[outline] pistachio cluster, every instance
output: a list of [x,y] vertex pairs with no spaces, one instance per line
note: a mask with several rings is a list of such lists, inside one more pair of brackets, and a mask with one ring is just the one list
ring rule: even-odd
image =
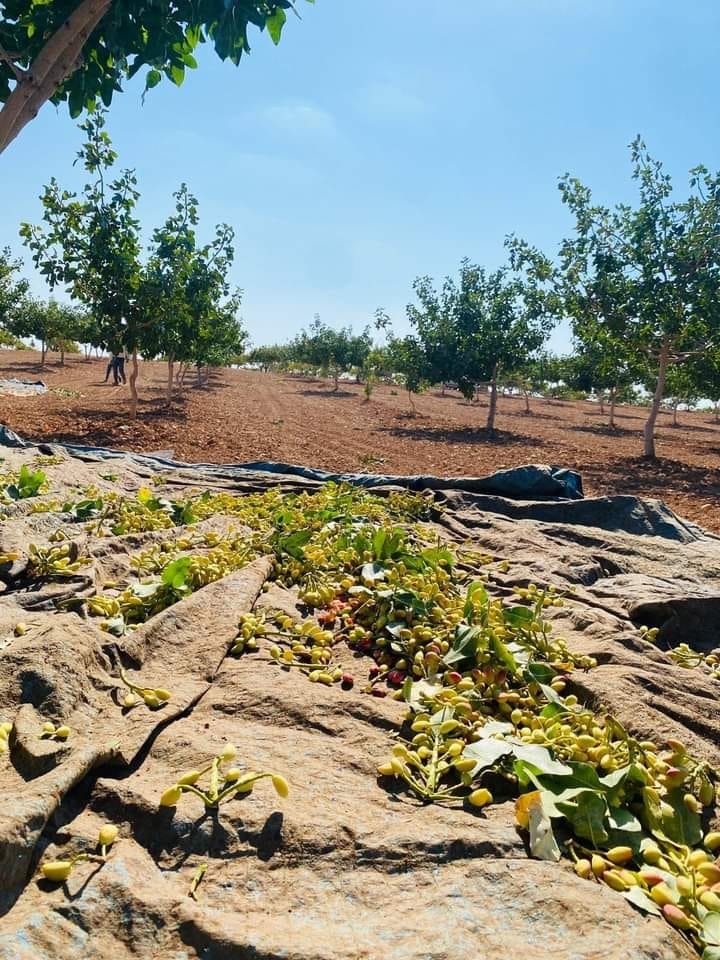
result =
[[[226,744],[218,754],[202,768],[188,771],[180,776],[173,785],[162,793],[159,803],[161,807],[175,807],[184,793],[190,793],[201,799],[206,808],[215,808],[241,794],[249,794],[260,779],[270,778],[277,795],[284,798],[288,796],[289,788],[286,779],[280,774],[265,772],[247,771],[235,766],[225,766],[237,757],[237,750],[232,744]],[[203,786],[200,781],[207,776],[207,783]]]
[[85,851],[79,853],[67,859],[47,861],[41,865],[41,874],[42,878],[54,883],[61,883],[67,880],[78,863],[89,861],[102,864],[107,860],[109,848],[114,844],[119,834],[118,828],[111,824],[104,824],[99,831],[97,846],[99,850],[98,854]]

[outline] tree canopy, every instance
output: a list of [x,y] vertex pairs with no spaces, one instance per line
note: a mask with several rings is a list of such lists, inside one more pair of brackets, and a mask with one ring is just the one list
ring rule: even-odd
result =
[[0,7],[0,149],[1,153],[49,100],[56,104],[67,102],[72,118],[87,110],[93,111],[101,101],[107,108],[116,93],[122,91],[124,82],[145,68],[145,91],[155,87],[165,77],[178,86],[183,82],[187,70],[197,68],[196,51],[201,44],[208,43],[220,58],[236,64],[249,52],[251,27],[266,31],[277,45],[289,10],[294,9],[292,0],[155,0],[151,6],[141,0],[7,0]]

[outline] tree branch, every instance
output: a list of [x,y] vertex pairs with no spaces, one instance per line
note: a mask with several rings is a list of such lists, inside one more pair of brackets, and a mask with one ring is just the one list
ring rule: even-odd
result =
[[22,81],[26,75],[26,71],[16,65],[15,60],[20,59],[20,55],[12,54],[4,50],[4,49],[0,44],[0,62],[4,62],[7,63],[14,75],[18,83]]
[[113,0],[82,0],[69,18],[59,26],[43,47],[10,94],[0,112],[0,153],[7,147],[29,121],[35,116],[42,105],[50,99],[65,80],[77,67],[85,43],[110,8]]

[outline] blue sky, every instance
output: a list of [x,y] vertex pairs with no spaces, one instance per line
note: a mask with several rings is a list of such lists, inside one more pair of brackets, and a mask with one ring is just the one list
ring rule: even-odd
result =
[[[163,81],[140,105],[141,81],[129,84],[112,106],[108,126],[123,166],[136,168],[142,195],[140,213],[146,235],[171,211],[171,192],[184,180],[200,200],[202,233],[209,238],[215,221],[227,221],[237,230],[234,281],[244,289],[243,316],[255,344],[287,339],[318,314],[330,324],[363,326],[381,304],[401,330],[414,276],[427,273],[437,278],[454,271],[463,255],[493,268],[504,260],[503,237],[513,231],[552,252],[568,225],[555,183],[566,170],[582,178],[604,202],[632,199],[627,144],[638,132],[683,186],[687,169],[699,162],[718,168],[718,47],[720,4],[715,0],[423,0],[316,0],[314,7],[298,0],[302,21],[290,17],[279,48],[256,32],[252,54],[237,70],[205,49],[180,90]],[[17,234],[20,220],[40,220],[39,194],[51,174],[70,187],[79,186],[81,173],[72,164],[81,136],[65,110],[47,106],[0,158],[0,243],[23,253]],[[558,331],[553,346],[565,347],[568,334]]]

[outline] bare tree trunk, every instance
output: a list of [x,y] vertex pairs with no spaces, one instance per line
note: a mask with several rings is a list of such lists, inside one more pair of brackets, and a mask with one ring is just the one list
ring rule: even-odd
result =
[[412,391],[408,389],[408,397],[411,408],[411,416],[416,416],[416,409],[412,393]]
[[656,455],[655,446],[655,426],[664,392],[666,376],[670,353],[671,343],[669,339],[665,339],[662,344],[659,356],[658,378],[648,417],[644,429],[644,436],[643,457],[654,459]]
[[131,396],[131,419],[135,420],[137,418],[138,394],[136,384],[139,372],[138,367],[137,349],[134,349],[132,355],[132,368],[129,379],[129,384]]
[[523,393],[525,401],[525,413],[529,414],[531,413],[529,393],[528,389],[523,389]]
[[174,371],[174,354],[170,353],[167,360],[168,370],[166,393],[166,399],[168,404],[172,404],[173,393]]
[[333,379],[334,381],[333,392],[337,392],[339,388],[339,374],[340,372],[338,367],[333,368]]
[[497,380],[498,366],[496,363],[493,368],[490,383],[490,395],[486,428],[489,435],[493,437],[495,430],[495,421],[497,405]]
[[610,401],[609,424],[610,429],[615,429],[616,426],[615,421],[615,412],[617,392],[617,386],[612,386],[610,392]]
[[673,426],[679,426],[678,416],[678,412],[679,400],[676,400],[673,404]]
[[604,401],[604,395],[601,391],[598,394],[599,399],[601,416],[604,416],[605,412]]
[[720,422],[720,401],[716,401],[714,408],[714,419],[715,423]]
[[45,340],[41,340],[41,369],[43,369],[45,365],[46,358],[47,346]]
[[444,397],[445,397],[445,391],[446,387],[445,386],[445,382],[443,381],[441,385],[441,396]]
[[64,367],[65,363],[65,352],[64,347],[61,346],[60,351],[60,366]]

